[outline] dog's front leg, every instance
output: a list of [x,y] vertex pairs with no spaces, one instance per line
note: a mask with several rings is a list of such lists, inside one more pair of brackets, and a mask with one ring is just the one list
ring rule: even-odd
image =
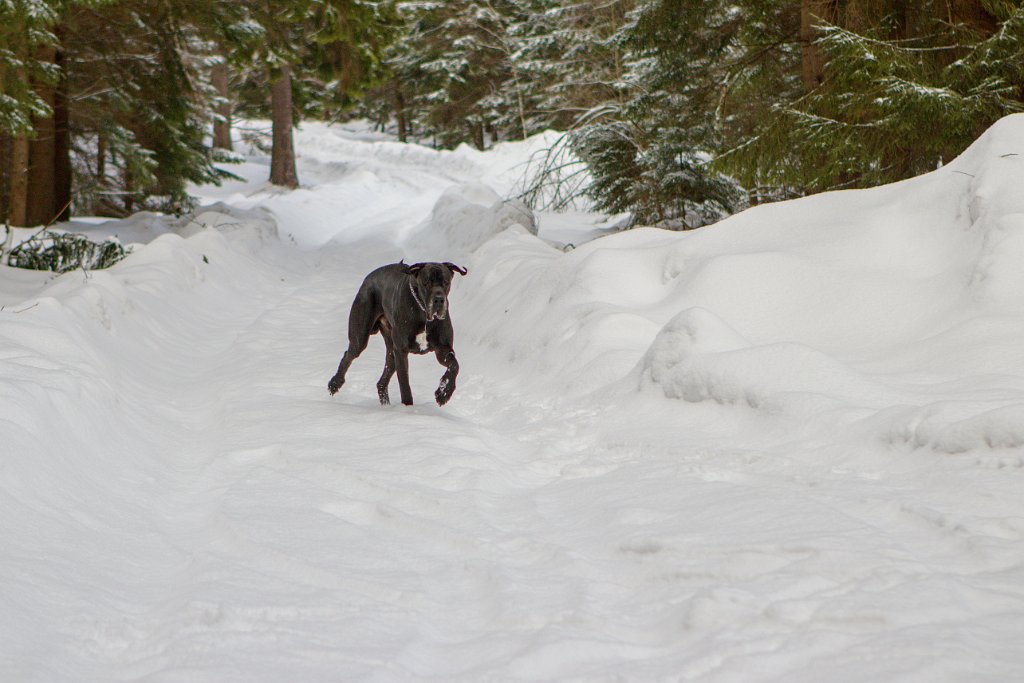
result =
[[399,384],[402,403],[405,405],[413,405],[413,399],[410,385],[408,359],[408,349],[396,347],[394,353],[394,362]]
[[440,381],[438,388],[435,392],[435,399],[439,406],[445,405],[454,393],[456,386],[456,380],[459,369],[459,365],[453,350],[451,347],[441,347],[436,350],[435,354],[439,363],[447,368]]

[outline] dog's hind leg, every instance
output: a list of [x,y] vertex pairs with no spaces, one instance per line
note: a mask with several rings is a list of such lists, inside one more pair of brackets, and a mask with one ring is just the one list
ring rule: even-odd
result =
[[381,333],[384,339],[386,345],[385,364],[382,374],[377,384],[378,395],[381,405],[390,405],[390,400],[388,386],[396,370],[394,352],[394,348],[391,336],[390,326],[382,325]]
[[370,334],[374,331],[376,323],[374,307],[369,295],[360,292],[353,303],[349,319],[349,344],[341,359],[336,374],[328,381],[328,389],[331,395],[335,395],[344,383],[347,371],[351,364],[366,348]]

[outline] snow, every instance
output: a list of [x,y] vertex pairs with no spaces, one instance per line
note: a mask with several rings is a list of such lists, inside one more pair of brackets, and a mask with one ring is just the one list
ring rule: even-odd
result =
[[[873,190],[833,193],[754,209],[690,234],[646,228],[608,234],[606,217],[582,213],[534,216],[505,200],[544,136],[487,152],[434,150],[390,141],[361,128],[305,124],[297,133],[300,189],[287,193],[265,185],[268,159],[249,149],[238,182],[196,189],[205,207],[186,220],[144,214],[116,222],[77,221],[71,228],[134,243],[133,253],[110,270],[60,275],[0,269],[0,615],[0,679],[24,681],[439,680],[1008,681],[1024,669],[1024,367],[1024,114],[1001,120],[957,160],[926,176]],[[377,405],[375,384],[383,364],[383,343],[375,336],[335,398],[325,390],[344,348],[348,305],[364,274],[398,258],[451,260],[469,269],[453,283],[451,302],[461,374],[452,401],[442,409],[430,402],[443,369],[429,356],[411,360],[414,407]]]

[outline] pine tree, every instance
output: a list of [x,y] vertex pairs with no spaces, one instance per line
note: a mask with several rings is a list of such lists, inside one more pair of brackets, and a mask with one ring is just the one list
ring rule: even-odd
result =
[[370,83],[382,77],[381,54],[393,35],[393,7],[391,2],[366,2],[359,0],[291,0],[284,2],[262,0],[251,4],[252,18],[262,29],[262,35],[249,52],[236,61],[250,60],[254,67],[246,85],[249,111],[262,111],[262,98],[268,85],[271,97],[270,113],[274,128],[270,179],[273,184],[297,187],[291,129],[304,113],[323,116],[352,105],[351,98]]
[[385,127],[393,117],[400,140],[414,135],[446,147],[466,142],[479,146],[501,139],[522,138],[549,128],[564,130],[572,126],[578,117],[615,95],[615,86],[623,71],[622,48],[613,40],[634,2],[630,0],[582,0],[568,4],[551,0],[509,0],[486,2],[403,2],[399,7],[409,38],[396,42],[385,59],[392,75],[386,85],[370,92],[360,112]]
[[78,195],[97,212],[119,214],[146,208],[178,212],[191,204],[185,189],[187,182],[216,182],[220,176],[205,141],[207,106],[199,85],[202,66],[194,57],[198,31],[190,19],[198,4],[164,1],[123,0],[98,7],[82,7],[67,13],[64,23],[66,30],[67,76],[74,103],[70,115]]
[[29,2],[12,1],[2,6],[3,12],[22,9],[34,23],[14,20],[5,23],[3,70],[2,120],[12,163],[1,169],[6,191],[2,208],[18,224],[37,224],[68,216],[72,195],[79,208],[102,214],[119,214],[146,207],[178,211],[188,206],[185,183],[217,181],[218,175],[203,139],[207,110],[193,53],[199,31],[192,21],[209,3],[129,0],[63,0]]
[[15,225],[26,225],[36,222],[35,215],[53,210],[52,203],[46,204],[29,190],[31,169],[38,167],[32,160],[33,145],[41,151],[36,128],[38,121],[48,120],[53,114],[54,85],[60,80],[60,72],[54,61],[58,39],[51,30],[59,17],[54,3],[20,0],[0,0],[0,161],[0,206],[4,219]]
[[[716,220],[743,204],[737,184],[708,167],[711,156],[721,144],[724,133],[722,110],[733,86],[742,77],[753,78],[751,69],[742,75],[736,61],[743,38],[742,25],[757,18],[751,11],[745,15],[719,0],[653,0],[639,4],[630,14],[617,39],[625,50],[626,69],[619,87],[624,94],[620,103],[613,102],[597,108],[573,134],[575,149],[588,166],[594,180],[588,192],[598,208],[612,212],[630,211],[634,223],[657,224],[682,228],[696,227]],[[742,110],[732,114],[742,119]]]
[[792,187],[802,193],[849,187],[865,187],[910,177],[930,170],[957,155],[999,117],[1024,108],[1024,8],[1019,1],[928,3],[902,7],[904,11],[872,16],[865,3],[850,3],[836,19],[842,23],[821,26],[816,43],[825,58],[822,82],[804,96],[780,103],[773,109],[773,121],[720,160],[720,165],[749,185],[762,183]]
[[480,3],[464,0],[446,3],[422,4],[416,8],[412,18],[412,33],[400,55],[393,60],[404,84],[415,84],[411,105],[419,111],[418,119],[424,132],[437,137],[442,146],[451,146],[468,140],[481,150],[487,144],[486,131],[494,132],[501,105],[497,87],[509,77],[508,11],[512,8],[506,3]]
[[245,79],[240,75],[250,69],[259,43],[265,35],[265,29],[254,20],[250,2],[242,0],[229,2],[205,3],[197,0],[189,12],[196,34],[194,53],[203,67],[199,74],[209,77],[198,81],[212,124],[212,143],[215,157],[220,160],[233,161],[237,159],[232,153],[232,124],[238,97],[237,89]]
[[39,49],[52,48],[58,41],[52,30],[58,16],[56,4],[51,2],[21,0],[0,0],[0,134],[13,135],[32,131],[32,118],[49,115],[50,109],[32,86],[33,81],[54,82],[58,75],[49,62],[39,59]]
[[379,54],[386,38],[391,3],[356,0],[296,0],[290,3],[257,3],[240,0],[212,4],[203,0],[0,0],[0,212],[17,224],[38,224],[66,214],[73,190],[77,208],[100,214],[122,214],[145,208],[179,212],[189,206],[186,183],[217,182],[225,173],[217,169],[205,138],[211,122],[219,123],[219,143],[224,145],[227,121],[224,71],[258,64],[262,73],[275,76],[291,94],[292,80],[279,77],[293,70],[300,85],[295,108],[286,100],[279,108],[279,130],[285,138],[299,112],[325,115],[349,104],[359,88],[382,73]]
[[530,134],[549,128],[565,131],[577,124],[579,118],[605,106],[610,102],[621,103],[625,50],[619,33],[635,3],[631,0],[582,0],[569,4],[550,0],[522,0],[516,22],[510,25],[514,51],[511,58],[516,78],[504,85],[506,92],[515,92],[523,104],[519,106],[524,129]]

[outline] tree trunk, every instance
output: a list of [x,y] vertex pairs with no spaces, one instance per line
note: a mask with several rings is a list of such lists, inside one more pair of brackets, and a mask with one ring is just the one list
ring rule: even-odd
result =
[[[56,55],[56,63],[61,70],[55,93],[54,104],[54,213],[57,221],[70,221],[72,193],[71,143],[69,121],[69,89],[66,68],[66,53],[59,45]],[[58,25],[57,34],[59,39],[63,40],[63,32]]]
[[107,205],[108,197],[105,193],[109,188],[106,170],[106,162],[108,150],[108,145],[106,133],[101,129],[97,134],[96,169],[93,181],[97,190],[92,195],[92,205],[88,209],[92,214],[103,215],[110,210],[103,207]]
[[824,80],[824,73],[827,60],[823,51],[819,45],[813,43],[819,37],[817,29],[824,24],[833,24],[837,22],[838,16],[837,0],[801,0],[801,77],[805,92],[810,92],[817,88]]
[[[9,163],[0,164],[0,222],[5,222],[9,219],[10,199],[10,182],[11,176]],[[0,160],[10,160],[12,155],[12,140],[10,136],[0,131]]]
[[218,95],[224,101],[216,107],[217,118],[213,122],[213,146],[220,149],[233,150],[231,135],[231,124],[232,106],[230,100],[228,67],[225,61],[215,65],[212,70],[211,77],[212,83]]
[[986,36],[991,35],[997,31],[999,27],[998,19],[988,11],[984,2],[977,0],[952,0],[948,4],[949,21],[951,24],[962,23],[971,28],[981,32]]
[[131,215],[134,211],[134,177],[130,166],[126,162],[123,172],[123,185],[124,189],[123,202],[123,207],[126,215]]
[[519,80],[517,71],[513,65],[512,69],[513,83],[516,93],[517,104],[522,136],[522,140],[528,139],[528,131],[525,116],[525,109],[522,89]]
[[470,124],[474,143],[477,149],[482,151],[485,150],[484,128],[481,121],[475,121]]
[[106,160],[108,144],[106,135],[102,130],[98,133],[97,140],[96,177],[100,188],[106,188],[107,183],[106,178]]
[[398,130],[398,137],[400,142],[407,142],[408,132],[404,98],[401,81],[397,77],[392,80],[394,94],[396,115]]
[[22,134],[14,137],[11,143],[12,148],[9,174],[10,178],[10,194],[8,220],[11,225],[18,226],[26,226],[28,193],[29,141],[27,135]]
[[[55,203],[55,121],[52,117],[34,121],[36,137],[29,142],[28,193],[26,204],[26,225],[45,225],[53,219],[56,212]],[[53,106],[53,97],[51,92],[47,98],[49,106]]]
[[[51,114],[48,118],[34,120],[35,137],[30,140],[30,147],[28,171],[28,194],[26,202],[26,220],[28,225],[43,225],[49,223],[57,212],[55,205],[55,121],[53,113],[57,87],[50,83],[37,83],[35,87],[36,93],[49,107]],[[52,47],[39,49],[39,61],[56,63],[56,50]]]
[[[8,218],[11,224],[17,226],[33,226],[48,223],[54,216],[54,172],[55,166],[54,145],[55,133],[53,114],[49,118],[33,120],[33,138],[25,133],[15,136],[12,142],[10,162],[8,167],[10,192]],[[42,83],[33,83],[34,91],[52,110],[56,93],[53,85]],[[39,50],[38,59],[42,61],[56,62],[56,51],[51,46]],[[21,72],[20,77],[24,78],[25,74]]]
[[284,65],[276,79],[271,82],[271,102],[273,135],[270,183],[293,188],[298,187],[292,131],[293,123],[292,108],[291,65]]
[[[12,138],[0,129],[0,221],[6,223],[10,216],[10,188],[11,174],[10,161],[12,157]],[[5,92],[5,82],[6,78],[5,67],[0,66],[0,92]]]

